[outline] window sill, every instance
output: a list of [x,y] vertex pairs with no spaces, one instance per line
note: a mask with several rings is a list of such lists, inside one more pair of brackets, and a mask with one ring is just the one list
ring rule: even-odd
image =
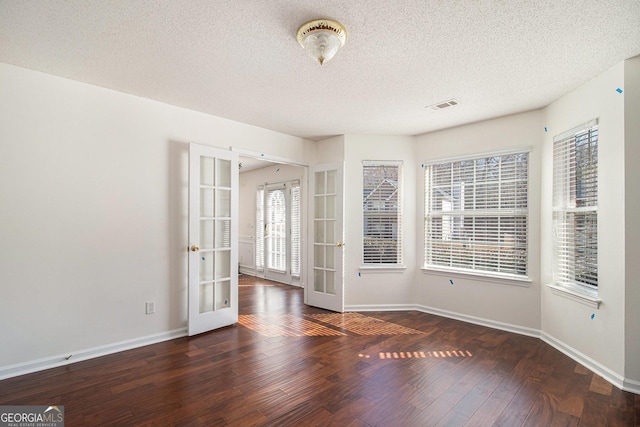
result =
[[423,267],[422,270],[423,274],[431,274],[446,277],[450,279],[453,277],[464,279],[470,279],[498,284],[503,284],[524,287],[529,287],[532,283],[529,277],[518,278],[499,275],[494,275],[487,273],[475,273],[456,270],[442,269],[431,267]]
[[602,302],[595,291],[591,291],[584,289],[578,289],[565,286],[556,285],[552,284],[548,284],[547,287],[549,287],[554,294],[573,300],[594,308],[599,309],[599,306]]
[[402,265],[384,265],[361,265],[359,269],[361,273],[402,273],[406,270],[406,266]]

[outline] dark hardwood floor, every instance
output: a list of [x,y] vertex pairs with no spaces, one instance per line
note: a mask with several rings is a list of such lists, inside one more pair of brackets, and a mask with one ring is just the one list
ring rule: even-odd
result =
[[64,405],[66,426],[114,425],[271,426],[465,426],[499,425],[504,426],[640,426],[640,397],[615,387],[540,340],[418,312],[388,312],[335,314],[303,305],[303,290],[241,275],[240,286],[240,324],[191,338],[182,338],[40,372],[0,381],[0,405]]

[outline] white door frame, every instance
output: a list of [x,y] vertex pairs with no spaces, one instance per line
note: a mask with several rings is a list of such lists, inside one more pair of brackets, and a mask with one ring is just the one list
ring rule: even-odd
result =
[[[304,302],[307,303],[306,272],[309,268],[308,261],[308,251],[306,242],[308,233],[308,213],[308,197],[304,196],[308,193],[309,164],[295,159],[276,156],[262,152],[232,147],[231,151],[238,154],[238,156],[258,159],[277,164],[291,165],[300,167],[303,171],[303,175],[300,181],[301,190],[303,197],[301,200],[301,231],[300,254],[301,269],[300,278],[300,283],[295,283],[304,289]],[[264,277],[264,270],[261,275]],[[254,247],[254,255],[255,253],[255,245]]]

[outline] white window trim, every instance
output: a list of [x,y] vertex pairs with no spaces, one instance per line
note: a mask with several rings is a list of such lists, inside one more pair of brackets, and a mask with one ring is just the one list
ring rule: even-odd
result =
[[555,294],[581,303],[593,308],[599,309],[599,307],[602,301],[598,296],[597,291],[576,286],[564,285],[547,284],[547,287]]
[[471,154],[449,157],[438,158],[429,160],[423,163],[423,167],[442,163],[453,162],[457,162],[467,160],[472,160],[484,157],[503,156],[522,153],[532,153],[533,147],[531,146],[521,146],[508,149],[478,152]]
[[[482,271],[476,271],[464,269],[448,268],[443,266],[431,265],[426,264],[426,260],[423,260],[423,266],[421,269],[424,274],[432,274],[446,276],[450,275],[465,279],[473,278],[479,281],[527,287],[531,285],[532,281],[529,275],[530,261],[530,252],[531,240],[528,235],[527,242],[527,276],[522,276]],[[484,157],[497,156],[504,156],[512,154],[529,153],[529,162],[527,184],[530,185],[531,169],[530,163],[532,158],[530,154],[533,150],[533,146],[518,146],[509,149],[484,152],[479,152],[465,155],[432,159],[425,161],[422,165],[423,169],[431,165],[450,162],[457,162],[467,160],[472,160]],[[529,219],[530,213],[530,190],[527,193],[527,216]],[[423,252],[426,252],[426,235],[423,235]],[[527,234],[531,232],[528,224],[527,229]],[[423,226],[423,233],[427,230]],[[426,197],[425,191],[422,197]],[[426,218],[426,209],[424,215]]]
[[388,264],[362,264],[359,269],[361,272],[372,273],[402,273],[408,268],[404,265]]
[[[290,264],[292,277],[300,278],[302,274],[302,194],[301,179],[295,179],[290,181],[291,203],[291,262]],[[297,191],[297,197],[293,196]],[[294,243],[297,238],[297,245]]]
[[[598,309],[603,300],[599,298],[599,287],[592,287],[587,285],[583,285],[562,283],[550,283],[545,285],[551,290],[553,294],[573,300],[593,308]],[[591,128],[599,125],[599,119],[595,118],[572,128],[558,135],[554,136],[553,143],[567,138]],[[598,210],[599,205],[595,207],[573,208],[572,211],[581,211]]]
[[[400,229],[399,231],[401,242],[398,254],[400,262],[396,264],[378,264],[374,263],[366,264],[363,259],[360,268],[361,272],[388,272],[393,273],[402,272],[407,269],[404,263],[404,223],[403,219],[404,215],[404,204],[403,199],[404,185],[403,181],[404,177],[402,175],[404,162],[400,160],[362,160],[362,166],[396,166],[400,167],[401,174],[398,178],[399,184],[399,205]],[[361,218],[364,218],[364,211],[361,207]],[[362,248],[362,255],[364,258],[364,248]],[[364,243],[364,235],[363,237],[363,245]]]
[[[256,272],[265,272],[264,253],[264,194],[265,190],[264,185],[258,185],[256,189],[256,198],[255,202],[256,206],[255,231],[255,235],[254,260]],[[258,203],[259,195],[261,195],[260,199],[261,203]]]
[[486,282],[497,284],[512,285],[522,287],[531,287],[532,281],[529,276],[517,276],[505,274],[493,274],[481,272],[475,272],[467,270],[463,270],[442,268],[437,268],[432,266],[426,267],[426,266],[421,269],[424,274],[431,274],[449,278],[453,277],[463,279]]

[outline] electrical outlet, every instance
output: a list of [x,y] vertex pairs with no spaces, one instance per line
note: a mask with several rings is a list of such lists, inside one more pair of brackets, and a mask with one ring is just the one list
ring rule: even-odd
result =
[[145,303],[146,314],[151,314],[155,313],[155,302],[153,301],[149,301]]

